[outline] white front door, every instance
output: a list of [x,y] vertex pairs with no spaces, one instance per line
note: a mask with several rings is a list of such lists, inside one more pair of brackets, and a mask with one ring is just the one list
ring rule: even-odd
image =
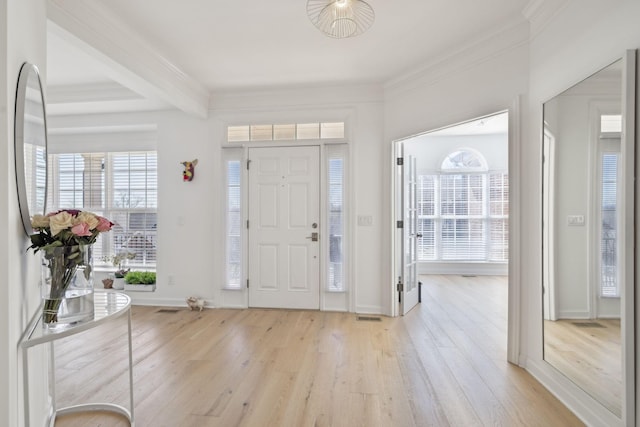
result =
[[319,146],[306,147],[273,147],[249,149],[249,303],[250,307],[309,309],[319,309]]

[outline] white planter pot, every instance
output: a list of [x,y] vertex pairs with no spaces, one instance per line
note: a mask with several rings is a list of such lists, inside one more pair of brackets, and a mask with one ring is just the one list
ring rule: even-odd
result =
[[125,282],[124,278],[114,278],[112,289],[119,290],[123,290],[125,286]]
[[155,291],[156,285],[154,284],[126,284],[125,282],[124,286],[124,290],[127,291],[132,291],[151,292]]

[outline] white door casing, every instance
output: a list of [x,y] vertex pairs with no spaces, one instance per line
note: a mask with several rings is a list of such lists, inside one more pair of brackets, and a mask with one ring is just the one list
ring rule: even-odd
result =
[[249,222],[248,226],[249,250],[248,266],[249,307],[305,309],[319,309],[320,292],[319,287],[319,231],[319,146],[302,147],[270,147],[249,149]]

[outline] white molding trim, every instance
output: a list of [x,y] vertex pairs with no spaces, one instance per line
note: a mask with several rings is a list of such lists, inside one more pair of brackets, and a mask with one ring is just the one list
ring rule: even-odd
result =
[[623,426],[622,420],[616,416],[567,378],[549,364],[543,360],[526,359],[526,370],[570,410],[587,425],[593,427],[610,427]]
[[434,274],[443,275],[477,275],[508,276],[508,263],[480,263],[438,262],[425,262],[423,261],[418,263],[418,275],[430,275]]
[[521,234],[522,220],[521,222],[522,203],[521,199],[522,187],[521,165],[522,161],[521,150],[522,134],[523,130],[521,122],[523,113],[524,95],[519,95],[514,101],[509,111],[508,140],[508,156],[509,184],[510,188],[509,195],[509,251],[508,280],[507,347],[507,360],[514,364],[520,364],[521,340],[523,317],[522,300],[521,253],[522,245]]
[[116,81],[138,92],[145,97],[164,101],[189,114],[204,118],[208,115],[209,94],[207,89],[168,60],[159,54],[132,29],[103,7],[94,2],[67,2],[63,0],[47,0],[48,29],[70,43],[91,55],[104,64],[106,73]]
[[535,38],[546,26],[553,18],[557,14],[568,4],[569,0],[530,0],[523,10],[522,13],[530,23],[530,39]]
[[365,305],[358,305],[357,304],[355,313],[360,314],[373,314],[382,315],[383,311],[381,306]]
[[102,83],[62,85],[47,85],[47,107],[51,104],[74,102],[91,102],[121,100],[143,99],[139,94],[115,82],[100,82]]
[[475,39],[470,43],[439,57],[435,58],[429,62],[420,66],[405,74],[387,81],[384,86],[386,100],[394,98],[420,86],[429,86],[460,72],[474,67],[484,62],[528,43],[529,39],[529,24],[524,21],[517,24],[501,28],[487,36]]

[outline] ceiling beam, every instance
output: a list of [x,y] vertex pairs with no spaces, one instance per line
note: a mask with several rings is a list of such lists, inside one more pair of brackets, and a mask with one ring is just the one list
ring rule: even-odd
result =
[[94,2],[61,0],[47,0],[47,16],[49,20],[49,29],[69,43],[89,54],[105,66],[105,73],[108,77],[148,99],[166,102],[189,114],[204,118],[208,116],[209,93],[205,87],[158,53],[136,33],[115,16]]

